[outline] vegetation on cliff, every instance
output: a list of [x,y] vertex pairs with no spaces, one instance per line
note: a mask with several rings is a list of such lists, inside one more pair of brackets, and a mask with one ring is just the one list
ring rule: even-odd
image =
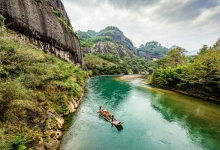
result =
[[185,51],[182,48],[178,47],[170,51],[166,57],[161,59],[157,61],[157,66],[151,78],[151,84],[157,87],[168,89],[176,90],[180,90],[185,92],[190,95],[192,95],[206,99],[215,100],[219,101],[220,94],[220,65],[219,67],[220,59],[220,39],[211,47],[203,46],[197,56],[193,57],[189,62],[183,52]]
[[54,56],[45,53],[29,43],[23,43],[22,41],[16,40],[16,35],[13,31],[7,30],[3,27],[0,27],[1,34],[0,37],[0,105],[0,149],[17,149],[21,150],[30,148],[34,146],[38,146],[44,142],[47,142],[56,135],[53,130],[57,130],[57,122],[56,117],[65,113],[68,112],[68,106],[69,102],[80,97],[83,91],[83,86],[84,80],[87,76],[86,72],[72,64],[59,59]]
[[124,38],[124,42],[129,42],[133,47],[133,44],[131,40],[124,36],[123,32],[119,29],[117,27],[111,26],[109,26],[104,29],[98,32],[92,31],[93,30],[89,30],[86,32],[78,31],[77,34],[80,40],[81,44],[81,46],[86,48],[90,48],[94,47],[94,44],[98,42],[110,42],[115,43],[122,46],[123,44],[123,40]]
[[139,55],[143,55],[144,54],[140,54],[142,53],[140,52],[145,53],[149,56],[147,57],[154,58],[160,58],[165,56],[169,50],[169,49],[163,46],[156,41],[151,41],[153,42],[148,42],[144,45],[145,44],[141,44],[137,50]]
[[56,10],[52,10],[53,13],[62,24],[75,34],[75,32],[74,32],[70,21],[69,18],[64,17],[63,13],[58,9]]

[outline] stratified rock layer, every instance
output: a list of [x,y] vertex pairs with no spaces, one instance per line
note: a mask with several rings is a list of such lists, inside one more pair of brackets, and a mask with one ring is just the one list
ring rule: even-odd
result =
[[[0,14],[6,18],[6,27],[16,31],[22,39],[23,39],[36,44],[40,47],[46,52],[51,53],[59,57],[71,62],[84,66],[82,56],[81,50],[78,37],[75,34],[71,29],[69,19],[67,15],[64,7],[61,0],[0,0]],[[57,15],[53,12],[58,12],[58,15]]]

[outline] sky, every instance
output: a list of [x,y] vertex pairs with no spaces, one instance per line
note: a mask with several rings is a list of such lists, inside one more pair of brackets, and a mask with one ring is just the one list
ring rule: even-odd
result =
[[204,45],[212,46],[220,37],[220,0],[62,0],[67,13],[71,21],[74,31],[78,30],[82,31],[93,30],[97,32],[108,26],[117,26],[124,34],[124,35],[133,41],[134,46],[138,47],[142,44],[152,41],[158,41],[163,46],[169,48],[174,45],[184,48],[189,51],[198,50]]

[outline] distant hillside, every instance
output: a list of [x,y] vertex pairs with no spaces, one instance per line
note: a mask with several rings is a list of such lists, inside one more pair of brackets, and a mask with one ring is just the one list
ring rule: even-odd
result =
[[164,57],[169,50],[169,49],[163,46],[156,41],[151,41],[153,42],[147,42],[144,46],[143,44],[139,46],[141,47],[137,48],[137,51],[138,55],[147,59],[151,59]]
[[124,35],[122,31],[116,27],[110,26],[109,26],[104,29],[98,32],[91,30],[86,31],[88,32],[78,31],[77,30],[77,34],[81,42],[82,50],[84,54],[95,52],[106,54],[110,53],[110,51],[114,51],[117,55],[118,58],[120,59],[127,56],[131,58],[137,56],[143,57],[147,60],[152,60],[155,58],[159,58],[164,57],[169,50],[169,49],[163,46],[156,41],[148,42],[146,44],[142,44],[139,48],[135,48],[132,41]]
[[[196,54],[200,51],[198,50],[191,51],[185,50],[184,54],[187,56],[189,56],[198,55]],[[174,45],[170,47],[169,50],[179,47],[180,46]]]
[[111,52],[111,51],[115,52],[118,58],[122,58],[126,56],[131,58],[134,57],[134,56],[136,52],[132,42],[129,38],[125,37],[125,36],[121,30],[116,27],[110,26],[109,26],[104,29],[98,32],[97,32],[90,30],[86,31],[88,32],[78,31],[77,30],[77,34],[80,40],[82,48],[83,53],[86,54],[94,52],[102,53],[103,54],[107,54]]
[[169,49],[163,46],[156,41],[148,42],[144,45],[142,44],[139,48],[135,48],[132,41],[124,35],[122,31],[118,27],[109,26],[104,29],[98,32],[91,30],[86,31],[88,32],[81,31],[77,31],[77,34],[80,40],[81,45],[84,56],[85,63],[88,68],[93,71],[93,74],[124,74],[141,73],[139,72],[145,73],[150,72],[149,66],[150,68],[155,64],[152,60],[161,58],[165,56]]
[[103,74],[124,74],[143,73],[147,72],[149,66],[151,66],[151,62],[147,62],[144,58],[141,58],[136,55],[137,54],[136,49],[133,45],[132,41],[124,35],[122,31],[116,27],[110,26],[98,32],[90,30],[86,31],[88,32],[77,31],[77,34],[80,40],[81,45],[84,56],[85,63],[88,69],[92,71],[94,75]]
[[193,51],[184,53],[188,56],[197,55],[197,54],[199,51],[199,50],[195,50]]

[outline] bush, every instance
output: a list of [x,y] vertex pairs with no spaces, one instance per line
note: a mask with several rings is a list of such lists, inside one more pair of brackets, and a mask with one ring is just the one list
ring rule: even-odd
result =
[[132,58],[126,57],[122,59],[119,59],[116,54],[117,53],[111,52],[107,54],[94,53],[90,54],[89,54],[84,57],[85,63],[88,68],[92,70],[94,75],[105,74],[120,74],[137,73],[147,70],[150,64],[143,59],[138,57]]
[[0,13],[0,26],[4,26],[4,22],[5,20],[4,15],[3,17]]
[[19,137],[12,143],[10,147],[15,150],[25,150],[26,148],[25,144],[26,138],[25,136],[21,136]]

